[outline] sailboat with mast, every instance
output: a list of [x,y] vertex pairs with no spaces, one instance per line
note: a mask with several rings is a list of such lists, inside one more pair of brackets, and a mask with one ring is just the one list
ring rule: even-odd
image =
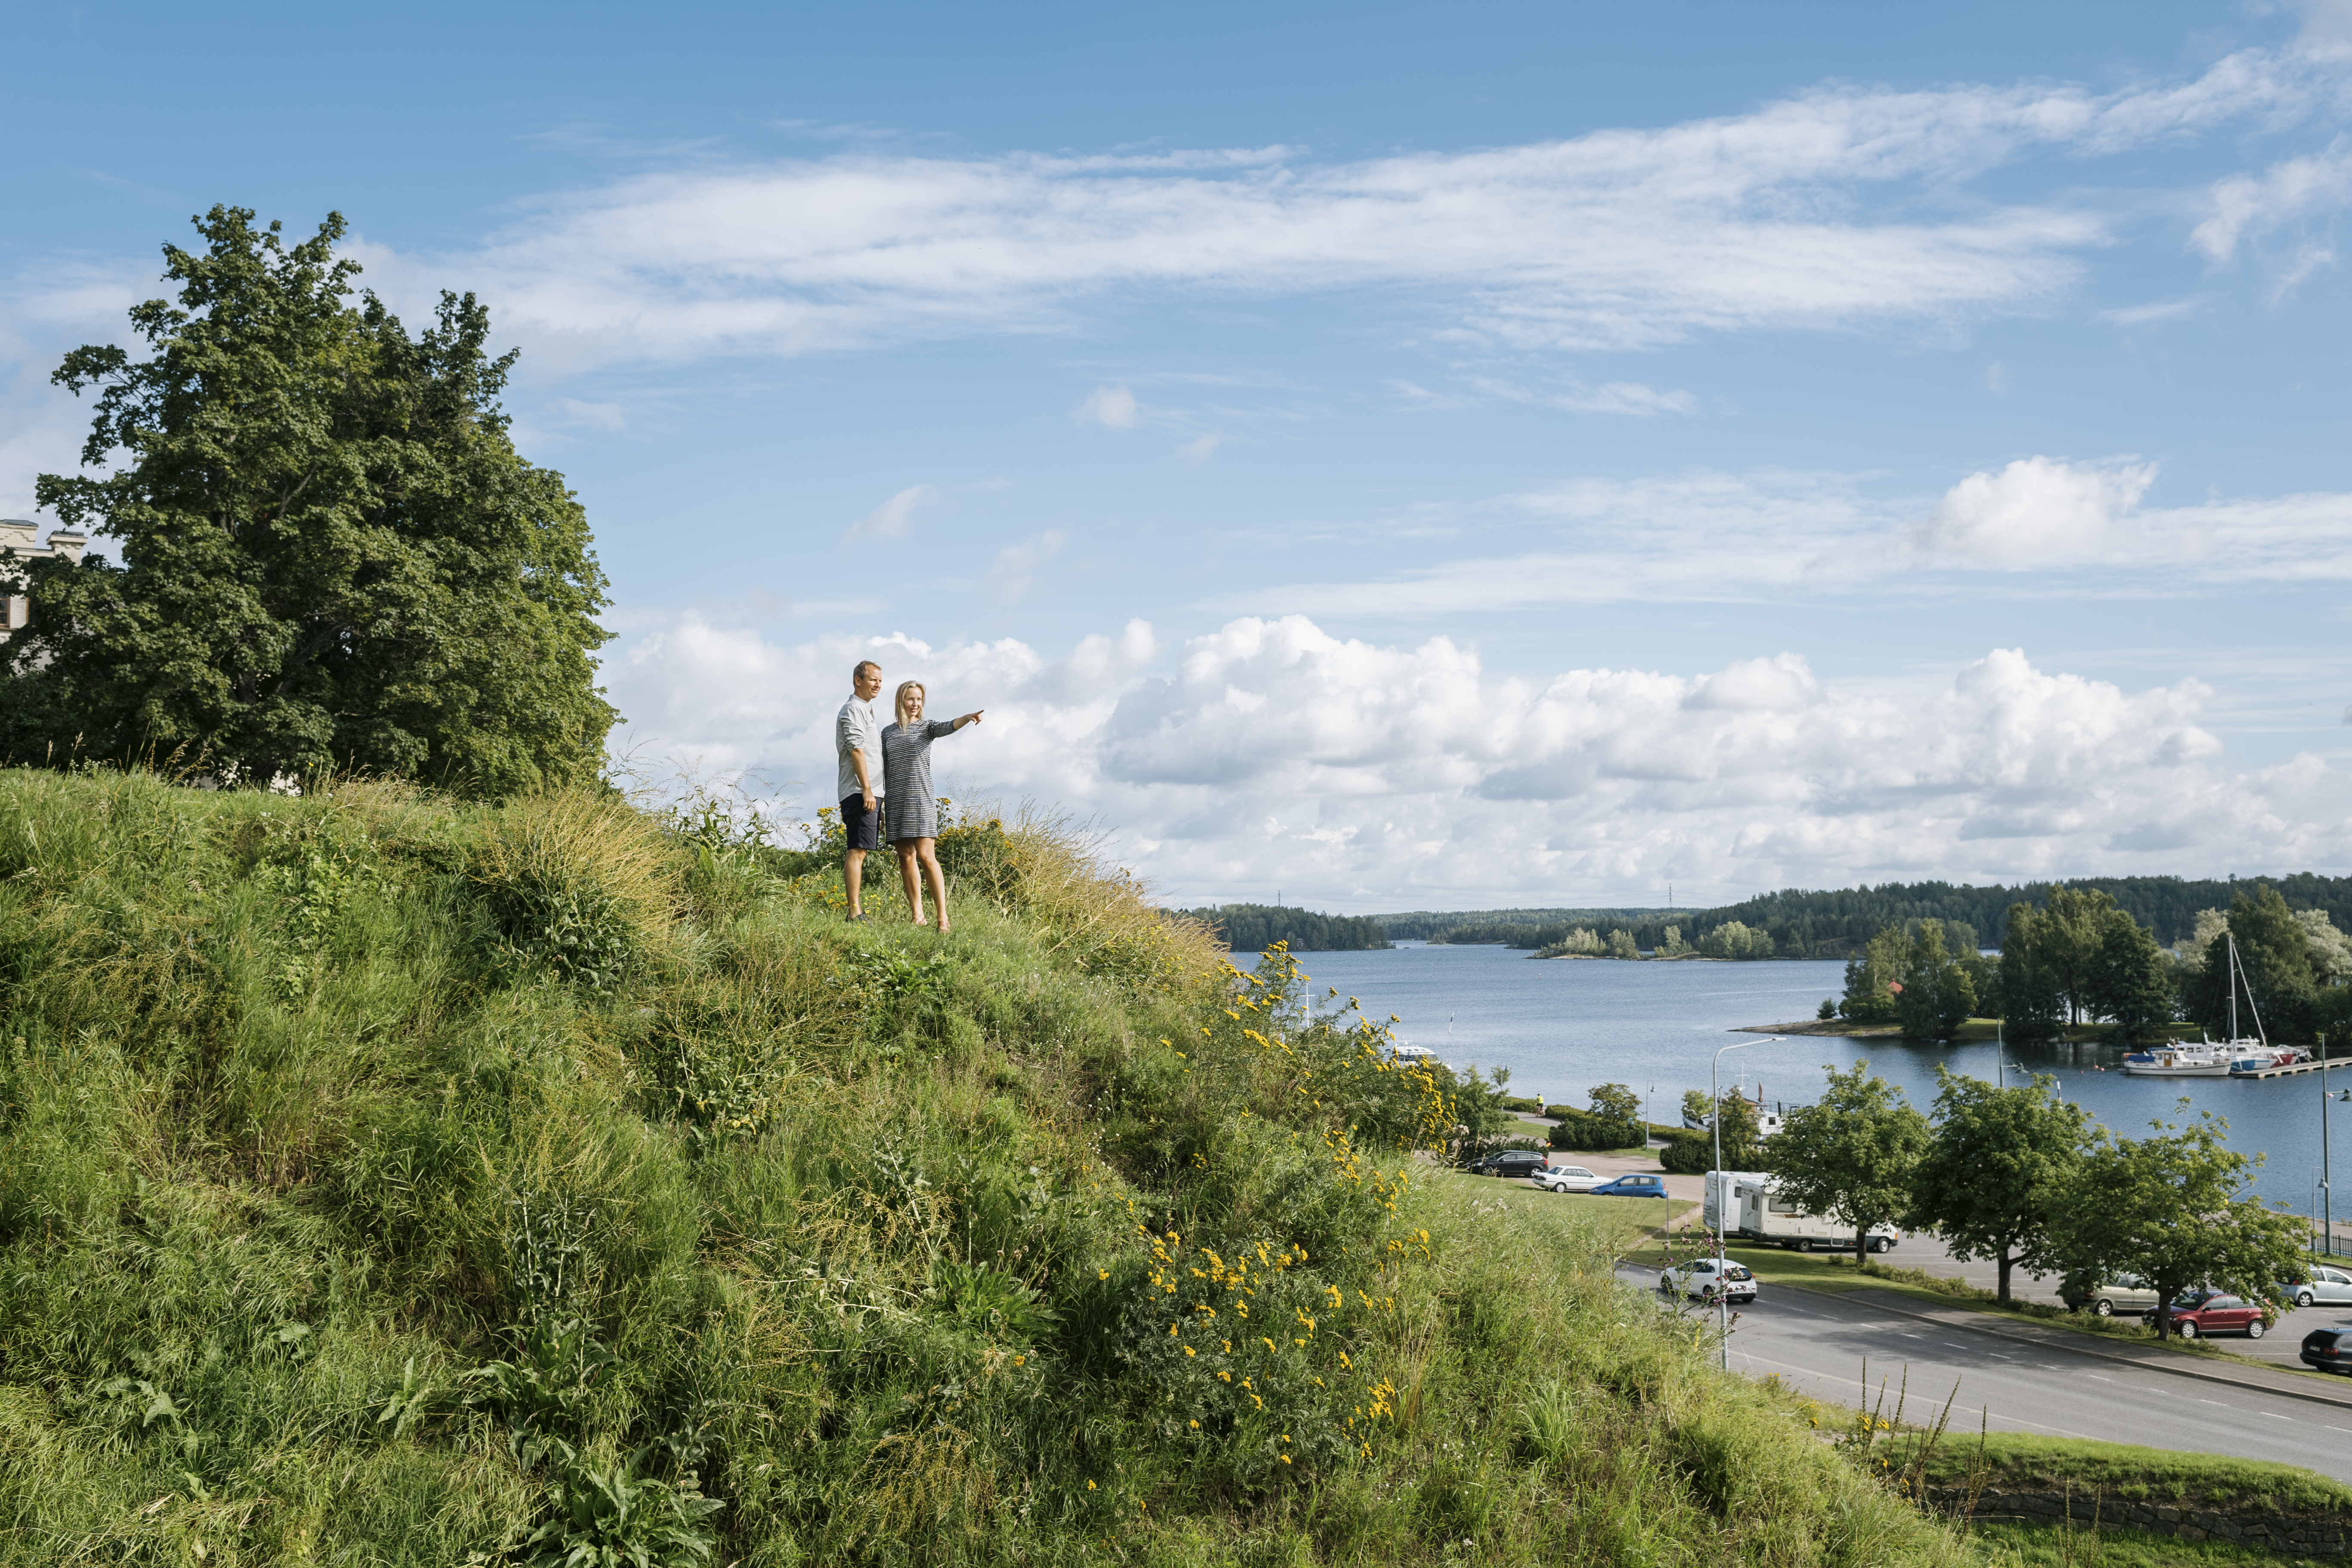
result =
[[[2251,1072],[2306,1058],[2308,1053],[2294,1047],[2273,1047],[2267,1039],[2250,983],[2235,948],[2233,933],[2225,932],[2228,959],[2230,1038],[2218,1043],[2204,1039],[2162,1046],[2126,1056],[2123,1071],[2133,1076],[2187,1077],[2229,1077],[2234,1072]],[[2237,999],[2241,983],[2244,985],[2246,1005],[2258,1034],[2252,1038],[2241,1035]]]

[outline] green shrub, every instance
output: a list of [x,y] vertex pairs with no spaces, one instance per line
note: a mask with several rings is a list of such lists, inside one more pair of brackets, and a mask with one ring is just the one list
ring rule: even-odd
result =
[[1557,1150],[1595,1152],[1646,1148],[1649,1136],[1648,1129],[1637,1122],[1607,1119],[1572,1110],[1560,1118],[1549,1135],[1549,1146]]

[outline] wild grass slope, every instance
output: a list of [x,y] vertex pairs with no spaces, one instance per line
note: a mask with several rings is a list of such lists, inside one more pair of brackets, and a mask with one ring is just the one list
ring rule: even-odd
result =
[[1942,1563],[1963,1549],[1815,1439],[1780,1395],[1711,1371],[1704,1343],[1612,1280],[1612,1236],[1549,1217],[1539,1229],[1459,1187],[1422,1181],[1412,1149],[1451,1123],[1443,1080],[1389,1070],[1369,1024],[1309,1015],[1295,968],[1236,976],[1199,928],[1165,921],[1046,824],[966,823],[950,847],[964,897],[953,937],[839,921],[822,877],[792,881],[712,817],[661,823],[614,801],[564,796],[460,809],[384,784],[307,798],[182,791],[145,776],[15,772],[0,780],[0,1561],[11,1563],[1430,1563],[1492,1560],[1772,1564]]

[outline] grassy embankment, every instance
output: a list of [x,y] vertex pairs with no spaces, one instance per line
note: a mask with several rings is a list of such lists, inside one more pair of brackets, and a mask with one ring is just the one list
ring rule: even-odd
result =
[[1539,1212],[1430,1169],[1412,1150],[1452,1119],[1442,1079],[1383,1068],[1376,1027],[1302,1018],[1289,970],[1235,976],[1199,929],[1167,922],[1051,831],[970,826],[953,847],[962,896],[954,936],[838,921],[828,879],[606,802],[569,796],[458,809],[381,784],[300,799],[175,790],[150,778],[14,773],[0,793],[0,1562],[270,1563],[1926,1563],[1969,1561],[1974,1550],[1815,1439],[1791,1398],[1711,1370],[1705,1338],[1612,1281],[1623,1210],[1551,1198]]

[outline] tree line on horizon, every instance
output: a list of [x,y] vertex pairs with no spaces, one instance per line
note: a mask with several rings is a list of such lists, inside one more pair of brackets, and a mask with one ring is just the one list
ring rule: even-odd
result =
[[1354,951],[1385,948],[1391,943],[1377,920],[1367,917],[1345,917],[1291,908],[1243,902],[1207,906],[1174,911],[1181,917],[1195,919],[1212,927],[1234,952],[1259,953],[1283,942],[1291,952]]

